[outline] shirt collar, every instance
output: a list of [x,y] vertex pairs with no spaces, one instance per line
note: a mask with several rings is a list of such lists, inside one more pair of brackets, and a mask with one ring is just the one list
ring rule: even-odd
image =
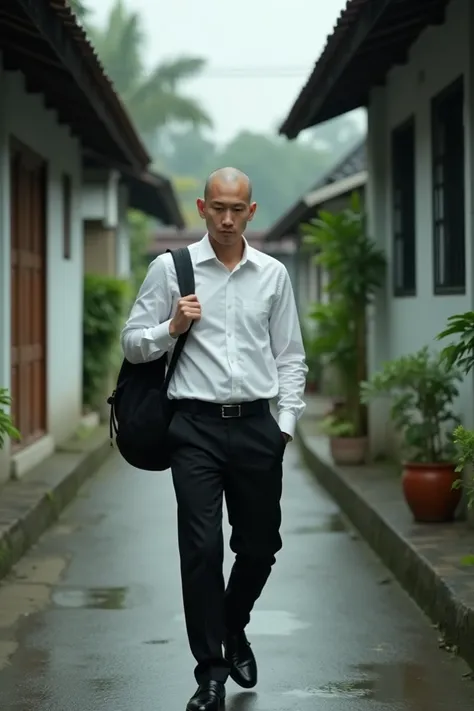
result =
[[[217,259],[209,239],[207,232],[203,239],[200,241],[196,263],[199,264],[208,261]],[[243,235],[244,243],[244,251],[241,263],[243,265],[248,261],[254,264],[258,267],[262,266],[261,256],[258,250],[254,249],[248,242]]]

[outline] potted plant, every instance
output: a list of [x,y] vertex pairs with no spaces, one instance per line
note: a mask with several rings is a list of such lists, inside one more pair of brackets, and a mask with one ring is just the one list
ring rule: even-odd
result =
[[329,303],[315,305],[311,313],[312,318],[317,322],[317,334],[314,340],[314,349],[324,361],[326,367],[330,368],[337,374],[339,397],[333,399],[332,407],[320,424],[319,429],[328,436],[331,454],[336,464],[356,465],[361,464],[366,460],[367,448],[367,437],[361,435],[362,427],[360,422],[361,410],[359,400],[359,385],[357,379],[357,367],[355,333],[349,311],[343,300],[334,300]]
[[[442,340],[446,338],[456,337],[456,340],[445,347],[442,354],[448,368],[459,368],[464,375],[468,375],[474,368],[474,311],[469,311],[460,314],[456,314],[448,318],[447,327],[437,336],[437,340]],[[457,463],[456,472],[461,473],[469,466],[472,474],[474,463],[474,433],[460,425],[454,430],[454,443],[457,449]],[[458,489],[464,488],[466,490],[468,507],[472,508],[474,504],[474,485],[473,481],[468,482],[458,478],[453,486]]]
[[11,404],[11,399],[6,388],[0,388],[0,449],[3,449],[6,437],[13,439],[20,439],[20,432],[14,427],[10,415],[6,413],[6,408],[9,408]]
[[329,442],[331,455],[335,463],[339,465],[353,466],[362,464],[366,461],[367,449],[367,439],[356,435],[355,425],[340,412],[337,414],[330,414],[323,419],[319,426],[320,431],[329,437]]
[[415,353],[404,356],[389,362],[367,382],[363,383],[361,389],[361,400],[366,403],[371,399],[385,395],[392,397],[391,414],[395,429],[402,435],[404,459],[402,484],[406,501],[417,522],[439,522],[452,520],[460,500],[460,493],[453,485],[457,479],[455,459],[456,451],[453,439],[453,429],[460,421],[453,411],[453,404],[459,393],[457,383],[462,379],[458,370],[448,367],[441,353],[432,354],[426,347]]
[[367,309],[384,280],[386,265],[385,256],[368,235],[365,226],[365,217],[362,211],[359,195],[354,192],[348,207],[336,213],[320,211],[318,218],[303,228],[305,233],[305,244],[310,245],[315,253],[314,259],[328,276],[325,288],[329,302],[316,304],[311,315],[317,322],[316,348],[337,373],[342,392],[343,402],[324,425],[330,439],[331,450],[336,464],[361,464],[366,460],[367,446],[367,415],[365,405],[360,401],[359,394],[360,383],[367,379]]

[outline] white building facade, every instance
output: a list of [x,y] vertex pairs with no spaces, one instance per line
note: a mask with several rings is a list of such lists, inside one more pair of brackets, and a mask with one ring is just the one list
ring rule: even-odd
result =
[[[130,250],[127,223],[127,207],[136,206],[163,221],[181,226],[182,220],[171,185],[165,178],[147,173],[151,160],[85,35],[69,8],[42,0],[27,4],[11,0],[8,13],[0,13],[0,384],[11,393],[13,422],[21,434],[21,442],[8,442],[0,452],[0,484],[12,474],[20,476],[51,454],[57,445],[73,434],[82,418],[83,324],[83,282],[86,257],[93,272],[128,278],[130,271]],[[90,247],[90,224],[99,224],[97,254]],[[88,181],[90,165],[101,172],[101,178],[91,187]],[[103,264],[103,256],[111,254],[110,264]]]
[[[312,73],[280,131],[292,139],[304,129],[351,110],[365,106],[368,112],[366,203],[370,234],[386,254],[388,263],[386,284],[371,312],[369,340],[370,374],[379,369],[383,362],[414,352],[426,345],[434,349],[444,347],[435,337],[446,327],[449,316],[473,309],[474,273],[473,240],[474,176],[474,5],[468,0],[448,0],[430,3],[411,3],[407,0],[359,3],[350,0]],[[370,429],[373,454],[390,451],[394,439],[385,406],[379,403],[371,407]],[[468,376],[461,385],[458,409],[467,427],[474,427],[473,379]]]
[[[387,254],[389,266],[385,290],[377,302],[372,321],[370,371],[377,370],[383,362],[417,350],[427,344],[437,350],[443,345],[435,340],[451,315],[473,310],[473,167],[474,163],[473,138],[474,114],[473,73],[474,21],[473,8],[469,0],[454,0],[447,6],[444,24],[426,28],[410,49],[407,64],[391,69],[387,76],[385,86],[371,89],[368,111],[368,173],[367,204],[371,233]],[[380,404],[372,408],[371,433],[374,454],[383,451],[390,435],[380,414]],[[473,380],[469,375],[462,384],[459,410],[467,426],[474,426]]]
[[[0,232],[0,385],[10,390],[14,401],[13,416],[22,434],[22,442],[13,458],[18,473],[54,450],[54,441],[61,441],[78,425],[82,406],[82,304],[83,236],[81,212],[81,152],[78,139],[72,137],[68,126],[60,125],[54,111],[46,109],[41,96],[27,93],[22,73],[1,71],[0,78]],[[7,459],[8,449],[0,455]],[[8,474],[4,465],[2,479]]]

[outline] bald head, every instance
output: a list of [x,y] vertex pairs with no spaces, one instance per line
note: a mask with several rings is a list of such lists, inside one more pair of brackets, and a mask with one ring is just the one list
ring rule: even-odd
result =
[[205,220],[209,237],[213,242],[226,249],[230,248],[240,250],[242,246],[242,238],[248,222],[253,219],[257,206],[255,202],[251,202],[252,196],[252,187],[249,177],[237,168],[227,167],[214,171],[208,178],[205,185],[204,199],[197,198],[197,206],[200,217]]
[[204,192],[204,199],[207,201],[210,197],[213,191],[214,186],[238,189],[243,190],[250,204],[252,197],[252,186],[249,177],[241,171],[235,168],[230,167],[226,167],[213,171],[206,181]]

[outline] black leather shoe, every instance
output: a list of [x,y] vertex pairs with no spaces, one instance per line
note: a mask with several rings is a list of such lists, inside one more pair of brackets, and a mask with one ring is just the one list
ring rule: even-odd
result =
[[247,689],[253,688],[257,683],[257,666],[254,654],[243,630],[241,633],[234,635],[229,635],[224,643],[226,660],[230,663],[230,675],[234,682],[240,686]]
[[223,683],[215,681],[210,681],[200,685],[195,693],[188,703],[186,711],[220,711],[224,708],[225,694],[225,687]]

